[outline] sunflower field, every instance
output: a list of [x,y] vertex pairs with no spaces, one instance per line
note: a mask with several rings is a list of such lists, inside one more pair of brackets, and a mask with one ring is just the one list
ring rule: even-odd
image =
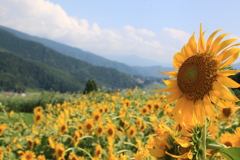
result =
[[[6,112],[1,116],[0,133],[0,159],[8,160],[15,159],[27,160],[62,159],[76,160],[93,159],[99,159],[128,160],[126,159],[148,160],[157,159],[157,157],[164,157],[164,159],[175,159],[181,157],[190,159],[197,150],[199,146],[199,128],[191,125],[183,125],[178,122],[177,117],[173,118],[172,111],[173,105],[164,105],[165,94],[145,94],[136,88],[135,89],[119,93],[111,93],[95,92],[85,95],[81,95],[77,98],[66,101],[62,104],[48,104],[45,110],[40,105],[34,109],[33,123],[26,123],[22,114],[12,111],[8,113]],[[229,108],[225,108],[221,110],[216,110],[216,115],[209,124],[207,134],[211,137],[218,140],[221,143],[229,147],[240,146],[240,130],[238,117],[238,107],[230,103]],[[206,150],[211,154],[214,150]],[[220,153],[214,157],[220,157]],[[1,106],[4,112],[4,106]],[[16,119],[19,121],[12,121]]]

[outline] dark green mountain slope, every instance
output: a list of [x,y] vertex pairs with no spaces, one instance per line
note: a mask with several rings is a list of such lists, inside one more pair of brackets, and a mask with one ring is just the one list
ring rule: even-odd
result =
[[46,39],[33,36],[11,29],[6,27],[0,26],[1,29],[8,31],[12,33],[18,37],[23,39],[38,42],[60,53],[85,61],[89,63],[97,66],[101,66],[113,68],[118,70],[119,71],[126,73],[130,75],[141,75],[141,73],[129,66],[122,63],[117,62],[106,59],[102,57],[86,51],[73,47],[72,47],[56,42]]
[[[74,77],[80,84],[85,84],[88,79],[95,79],[98,85],[105,85],[110,87],[121,88],[132,88],[136,86],[136,82],[128,75],[124,74],[120,72],[115,69],[103,67],[94,66],[86,62],[64,55],[53,50],[39,43],[19,38],[12,34],[4,30],[0,30],[0,47],[6,49],[19,55],[25,58],[37,61],[46,64],[51,67],[57,69],[61,70],[70,75]],[[101,72],[101,74],[98,73]]]
[[31,60],[26,59],[16,54],[0,48],[0,88],[3,90],[19,91],[23,91],[27,88],[34,88],[48,90],[53,89],[51,90],[56,90],[61,92],[74,91],[83,90],[85,86],[81,84],[73,77],[60,70],[55,69],[48,66],[44,64]]

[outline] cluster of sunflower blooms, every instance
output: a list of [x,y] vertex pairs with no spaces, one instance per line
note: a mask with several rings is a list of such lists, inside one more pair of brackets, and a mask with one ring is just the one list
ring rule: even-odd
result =
[[214,37],[220,30],[215,31],[208,39],[205,44],[204,37],[204,32],[200,26],[200,36],[197,44],[193,34],[188,43],[182,48],[181,52],[175,54],[173,61],[173,65],[176,70],[168,73],[160,72],[168,75],[173,78],[163,81],[168,88],[156,90],[162,94],[145,94],[136,88],[119,93],[106,93],[98,92],[75,96],[70,100],[63,103],[54,105],[49,104],[45,107],[37,106],[33,112],[33,123],[24,122],[24,114],[11,112],[7,113],[2,105],[3,112],[0,117],[0,159],[7,160],[15,159],[26,160],[47,160],[45,159],[68,160],[126,160],[133,159],[137,160],[184,159],[202,160],[209,159],[240,159],[240,139],[239,108],[235,103],[239,101],[228,88],[240,88],[239,84],[227,77],[239,72],[235,70],[228,70],[228,66],[237,59],[240,49],[234,48],[240,44],[229,45],[237,39],[221,40],[228,34],[223,34],[214,39]]
[[[127,90],[120,93],[104,93],[100,92],[83,95],[73,96],[73,98],[61,104],[52,105],[48,103],[46,107],[38,106],[33,110],[32,122],[26,121],[23,113],[17,113],[13,111],[0,113],[0,159],[7,160],[15,159],[26,160],[41,160],[52,159],[61,160],[65,159],[72,160],[82,160],[86,159],[97,160],[102,159],[107,160],[121,160],[136,159],[140,157],[149,159],[153,158],[146,147],[149,139],[149,135],[154,134],[158,122],[162,121],[172,123],[173,120],[169,117],[171,110],[170,105],[162,106],[164,95],[158,94],[145,94],[137,88],[131,90]],[[4,106],[0,105],[4,111]]]

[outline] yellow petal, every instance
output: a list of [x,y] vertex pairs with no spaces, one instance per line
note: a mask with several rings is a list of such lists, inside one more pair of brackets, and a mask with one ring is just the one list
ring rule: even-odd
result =
[[231,56],[236,53],[240,51],[240,49],[238,48],[232,48],[228,50],[223,50],[225,51],[221,52],[221,54],[219,54],[217,58],[218,59],[218,63],[219,61],[220,63],[224,61]]
[[197,53],[195,51],[194,54],[189,46],[185,46],[185,48],[184,48],[187,56],[190,57],[195,54]]
[[173,67],[178,70],[181,65],[184,61],[183,54],[180,52],[179,52],[175,54],[173,58]]
[[223,29],[218,29],[220,30],[217,30],[210,35],[206,43],[207,47],[206,45],[206,52],[208,53],[209,50],[212,44],[212,41],[214,37],[218,32],[222,30]]
[[205,119],[205,114],[206,116],[204,108],[205,107],[202,102],[203,101],[199,99],[199,101],[198,99],[195,103],[195,108],[194,106],[195,112],[194,110],[196,117],[193,119],[197,119],[195,120],[196,122],[194,123],[197,123],[201,125],[202,126],[203,126]]
[[227,35],[230,33],[226,33],[224,34],[223,34],[217,37],[214,41],[210,50],[210,53],[213,53],[214,55],[218,54],[216,52],[217,47],[222,39]]
[[188,44],[186,45],[190,48],[191,52],[190,56],[191,56],[197,53],[197,50],[196,41],[194,36],[194,32],[189,40]]
[[217,81],[221,83],[221,84],[226,86],[230,88],[239,88],[240,86],[240,84],[239,84],[230,78],[223,76],[218,76],[217,79]]
[[170,79],[166,80],[161,80],[168,86],[172,84],[170,83],[177,83],[177,80],[175,79]]
[[178,84],[175,82],[176,83],[172,82],[174,83],[170,83],[167,88],[163,89],[153,90],[156,92],[164,92],[162,91],[167,92],[171,92],[175,90],[177,87],[178,89]]
[[215,114],[214,111],[214,106],[211,101],[212,101],[211,97],[212,97],[210,93],[211,92],[210,90],[209,95],[206,94],[203,99],[204,103],[204,106],[207,116],[211,116],[211,117]]
[[218,71],[218,75],[221,76],[228,76],[237,74],[239,71],[240,73],[240,71],[236,70],[221,70],[223,71]]
[[178,73],[178,71],[165,72],[159,71],[157,71],[163,74],[168,75],[171,77],[176,78]]
[[175,155],[171,154],[166,151],[165,153],[169,155],[174,158],[180,159],[181,157],[182,159],[191,158],[188,156],[189,152],[187,152],[181,155]]
[[187,138],[178,138],[174,137],[175,141],[178,141],[176,142],[182,146],[182,147],[187,148],[192,145],[191,144],[189,141],[191,140]]
[[229,65],[237,59],[239,55],[239,52],[238,52],[234,54],[227,60],[219,66],[220,69],[224,67]]
[[187,101],[188,100],[184,97],[180,97],[182,98],[178,99],[178,101],[177,101],[175,106],[174,107],[172,111],[172,113],[176,113],[180,111],[181,109],[181,107],[185,106]]
[[214,92],[215,91],[210,91],[209,93],[211,101],[218,106],[222,108],[225,108],[226,106],[220,99],[220,98],[215,95]]
[[194,109],[194,102],[192,101],[187,100],[186,105],[185,103],[185,107],[182,114],[183,114],[183,119],[185,119],[185,118],[190,120],[191,122],[192,118]]
[[175,91],[170,94],[164,98],[167,99],[168,99],[166,103],[162,105],[167,105],[177,100],[181,95],[181,91],[179,90],[177,91]]
[[227,47],[229,45],[235,41],[237,41],[237,39],[229,39],[227,40],[226,40],[222,42],[218,45],[219,46],[215,48],[217,49],[212,51],[215,53],[218,53],[219,52],[223,49]]
[[214,83],[213,81],[213,86],[212,86],[214,94],[220,98],[225,99],[223,100],[228,100],[234,102],[240,101],[238,99],[238,98],[233,95],[226,87],[222,86],[219,82],[215,81]]
[[205,46],[204,41],[204,33],[202,31],[202,24],[200,24],[200,36],[198,42],[198,53],[204,53],[205,51],[205,47],[204,44]]
[[186,56],[188,59],[189,55],[186,49],[186,46],[183,46],[181,51],[185,58]]

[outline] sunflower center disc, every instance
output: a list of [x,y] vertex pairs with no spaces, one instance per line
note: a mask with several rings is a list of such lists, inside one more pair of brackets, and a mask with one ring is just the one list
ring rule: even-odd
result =
[[230,116],[231,112],[231,108],[223,108],[222,112],[224,116],[224,117],[228,118]]
[[190,57],[184,61],[179,70],[177,78],[177,82],[180,90],[181,90],[183,94],[188,100],[195,101],[199,99],[203,99],[204,95],[208,93],[212,88],[212,83],[216,80],[217,72],[218,67],[217,62],[210,54],[202,53],[204,54],[198,54]]
[[196,81],[198,77],[198,70],[197,66],[193,65],[195,66],[190,66],[187,68],[186,69],[185,73],[184,77],[185,75],[185,80],[189,82],[190,83],[192,83]]

